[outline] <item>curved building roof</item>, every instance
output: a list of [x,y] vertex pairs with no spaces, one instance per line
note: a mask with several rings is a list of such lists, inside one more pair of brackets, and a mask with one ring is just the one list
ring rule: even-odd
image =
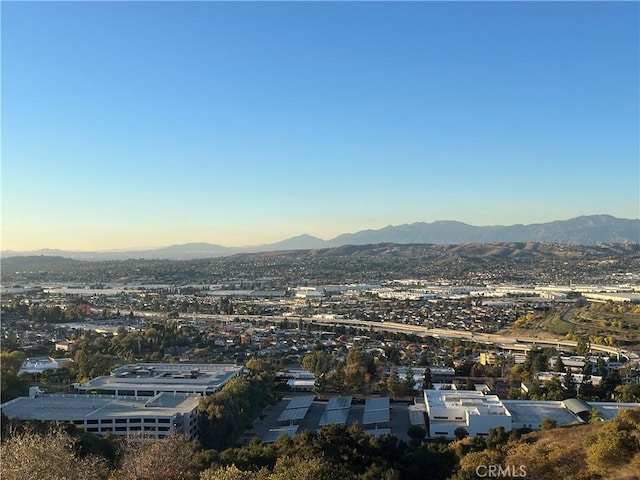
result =
[[568,410],[574,415],[580,419],[584,421],[588,421],[589,413],[592,408],[589,404],[582,400],[575,398],[563,400],[563,406]]

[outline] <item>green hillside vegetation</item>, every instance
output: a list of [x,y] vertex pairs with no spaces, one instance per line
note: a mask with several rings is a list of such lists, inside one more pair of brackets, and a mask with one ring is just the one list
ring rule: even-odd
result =
[[540,332],[563,336],[570,340],[584,339],[586,342],[597,345],[607,345],[633,349],[640,346],[640,308],[638,304],[614,302],[590,302],[587,306],[586,302],[575,307],[559,307],[554,309],[525,314],[516,320],[510,331],[515,335],[534,335]]
[[[466,439],[452,443],[450,447],[459,454],[460,459],[460,469],[452,478],[457,480],[477,478],[476,470],[479,465],[496,464],[513,467],[517,473],[520,466],[525,466],[527,478],[544,479],[585,480],[608,479],[640,479],[640,409],[628,410],[623,411],[611,421],[603,422],[594,417],[594,424],[554,428],[524,435],[520,439],[481,450],[472,449],[473,439]],[[467,455],[460,455],[466,451]]]

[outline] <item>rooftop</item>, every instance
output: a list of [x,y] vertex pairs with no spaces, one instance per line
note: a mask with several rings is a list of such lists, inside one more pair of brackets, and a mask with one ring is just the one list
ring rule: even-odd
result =
[[200,396],[194,395],[160,393],[153,397],[117,397],[112,395],[78,394],[46,394],[33,397],[20,397],[1,405],[2,412],[10,418],[15,418],[25,420],[39,420],[60,421],[79,420],[108,417],[157,416],[171,417],[177,413],[187,414],[193,411],[198,405]]
[[602,416],[602,419],[606,421],[610,420],[618,414],[622,410],[630,408],[640,408],[640,403],[624,403],[602,402],[589,402],[589,405],[593,408],[599,411]]
[[513,424],[519,424],[536,426],[541,424],[544,419],[549,418],[555,420],[558,425],[568,425],[578,422],[576,418],[570,411],[566,409],[561,401],[537,401],[515,400],[504,400],[504,405],[511,414]]
[[429,408],[441,408],[445,409],[460,408],[466,409],[470,415],[509,415],[508,411],[497,395],[486,395],[479,391],[459,390],[425,390],[425,394]]
[[199,391],[203,393],[212,393],[223,387],[229,380],[242,372],[243,367],[231,364],[190,364],[143,363],[126,365],[112,371],[110,376],[97,377],[79,386],[79,390],[100,389],[106,390],[157,389],[164,389],[178,391]]

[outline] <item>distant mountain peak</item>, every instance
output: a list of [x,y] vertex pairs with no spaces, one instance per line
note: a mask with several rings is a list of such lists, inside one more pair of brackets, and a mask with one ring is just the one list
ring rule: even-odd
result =
[[524,243],[530,242],[567,243],[585,245],[623,243],[640,244],[640,219],[622,219],[604,214],[582,216],[570,219],[529,225],[519,224],[507,226],[474,226],[454,220],[439,220],[431,223],[419,222],[395,226],[389,225],[378,230],[370,229],[340,235],[330,240],[324,240],[308,234],[302,234],[274,243],[256,246],[230,247],[201,242],[176,245],[150,250],[97,252],[67,252],[55,249],[46,249],[29,252],[2,252],[2,256],[55,255],[82,260],[145,258],[186,259],[219,257],[240,253],[252,253],[288,250],[308,250],[351,245],[402,244],[458,244],[519,242]]

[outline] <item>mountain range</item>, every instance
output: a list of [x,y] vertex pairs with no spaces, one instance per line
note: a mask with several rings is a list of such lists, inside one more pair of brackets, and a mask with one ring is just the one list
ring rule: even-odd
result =
[[330,240],[325,240],[306,234],[289,238],[276,243],[242,247],[229,247],[208,243],[190,243],[155,249],[134,251],[108,251],[78,252],[49,249],[33,251],[2,251],[2,257],[39,255],[58,256],[81,260],[121,260],[134,258],[141,259],[188,259],[222,257],[239,253],[251,253],[290,250],[301,250],[327,248],[348,245],[363,245],[385,243],[408,244],[455,244],[478,243],[523,242],[541,242],[565,244],[594,245],[600,243],[640,243],[640,219],[622,219],[607,215],[590,215],[559,221],[526,225],[520,224],[508,226],[475,226],[455,221],[438,221],[430,223],[420,222],[342,234]]

